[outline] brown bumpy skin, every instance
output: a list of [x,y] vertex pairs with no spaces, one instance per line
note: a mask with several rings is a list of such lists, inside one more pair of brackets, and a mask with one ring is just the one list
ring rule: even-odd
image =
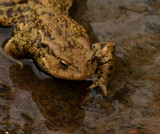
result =
[[114,67],[114,44],[105,42],[106,43],[96,43],[91,46],[90,41],[85,29],[74,20],[68,16],[68,11],[72,4],[72,0],[9,0],[0,0],[0,26],[11,26],[15,25],[15,29],[11,38],[6,44],[3,49],[8,55],[17,59],[23,57],[27,55],[32,56],[42,70],[56,77],[65,79],[76,80],[82,80],[87,78],[91,76],[97,69],[98,71],[96,72],[97,78],[94,83],[92,87],[99,86],[103,88],[104,95],[107,95],[107,85],[111,78]]
[[107,88],[108,82],[112,79],[113,73],[115,67],[114,63],[115,65],[115,47],[114,43],[108,42],[99,42],[101,43],[96,43],[92,45],[93,49],[95,49],[96,52],[95,57],[97,57],[99,62],[98,62],[100,65],[99,64],[97,70],[96,75],[97,75],[94,80],[94,83],[89,87],[92,88],[99,86],[101,87],[105,96],[107,96]]

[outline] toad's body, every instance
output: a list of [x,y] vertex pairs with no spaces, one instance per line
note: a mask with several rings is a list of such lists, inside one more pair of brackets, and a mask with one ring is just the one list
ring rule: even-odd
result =
[[107,87],[108,83],[111,78],[114,67],[114,44],[105,42],[106,43],[96,43],[91,46],[88,35],[86,34],[86,30],[76,22],[68,16],[68,10],[72,4],[72,0],[21,0],[0,0],[0,22],[1,26],[10,26],[15,25],[15,27],[12,38],[7,42],[3,49],[7,54],[15,58],[19,58],[28,55],[32,56],[42,70],[54,76],[61,78],[73,80],[82,80],[91,76],[97,68],[97,76],[93,86],[101,86],[105,95],[107,94]]

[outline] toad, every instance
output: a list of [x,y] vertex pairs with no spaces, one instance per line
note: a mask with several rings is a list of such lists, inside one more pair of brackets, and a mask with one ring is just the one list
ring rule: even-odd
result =
[[109,81],[111,80],[114,68],[115,58],[115,47],[114,43],[108,42],[104,42],[96,43],[91,45],[90,41],[85,29],[74,20],[68,15],[68,11],[72,4],[72,0],[7,0],[0,0],[0,26],[15,26],[12,36],[4,46],[3,51],[13,58],[17,59],[22,58],[26,56],[31,56],[41,69],[45,72],[53,76],[64,79],[75,80],[83,80],[89,77],[95,73],[94,82],[89,88],[93,88],[99,86],[101,87],[105,96],[107,95],[107,86]]

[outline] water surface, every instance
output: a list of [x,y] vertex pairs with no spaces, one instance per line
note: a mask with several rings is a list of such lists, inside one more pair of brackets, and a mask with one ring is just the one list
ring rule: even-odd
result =
[[[116,68],[114,76],[108,87],[108,97],[103,97],[102,93],[97,88],[90,91],[86,91],[86,88],[92,83],[88,81],[71,81],[63,80],[51,77],[38,70],[31,59],[21,61],[24,63],[24,67],[22,68],[0,50],[0,133],[10,132],[8,134],[83,134],[130,134],[134,133],[141,134],[156,134],[160,133],[160,48],[160,0],[85,0],[76,0],[71,10],[71,16],[84,26],[86,28],[92,43],[102,41],[116,42]],[[0,39],[1,43],[8,38],[12,30],[11,28],[0,28]]]

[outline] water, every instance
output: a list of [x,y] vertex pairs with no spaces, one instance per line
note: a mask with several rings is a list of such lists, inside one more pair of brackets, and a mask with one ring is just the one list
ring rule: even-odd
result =
[[[100,41],[108,41],[116,43],[116,68],[113,80],[109,83],[108,97],[103,97],[100,91],[96,89],[87,92],[86,89],[91,83],[87,81],[70,81],[54,78],[46,75],[38,70],[31,59],[27,60],[23,60],[24,66],[22,69],[21,67],[10,59],[0,50],[0,133],[10,132],[8,134],[83,134],[131,134],[135,133],[140,134],[156,134],[160,133],[160,83],[160,10],[160,1],[158,0],[101,0],[76,0],[74,5],[71,10],[71,16],[84,26],[87,30],[92,43]],[[9,37],[12,29],[2,28],[0,30],[0,41],[2,41]]]

